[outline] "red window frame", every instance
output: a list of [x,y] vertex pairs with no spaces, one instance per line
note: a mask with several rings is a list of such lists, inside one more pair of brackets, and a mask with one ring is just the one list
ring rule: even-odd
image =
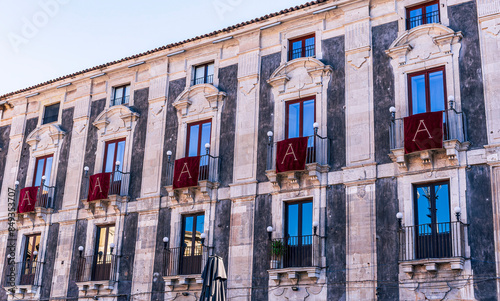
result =
[[[37,172],[38,166],[38,162],[41,160],[45,160],[44,163],[42,172],[42,176],[45,175],[47,162],[47,159],[51,157],[53,158],[53,154],[52,154],[36,158],[35,167],[33,177],[32,186],[35,186]],[[49,180],[51,179],[46,179]]]
[[300,58],[305,57],[306,57],[306,51],[305,42],[307,39],[314,38],[314,51],[313,55],[315,55],[315,51],[316,43],[315,34],[309,34],[311,35],[304,36],[290,40],[289,41],[289,54],[288,56],[289,60],[292,60],[293,54],[293,43],[300,41],[301,41],[302,46],[302,50]]
[[[116,159],[117,155],[118,143],[126,140],[126,138],[120,138],[122,139],[111,140],[113,141],[108,141],[105,143],[104,158],[103,163],[102,172],[105,172],[106,168],[106,164],[108,155],[108,145],[112,144],[116,144],[114,151],[113,158],[114,158],[113,162],[113,166],[112,171],[113,173],[116,169]],[[120,163],[123,164],[123,162]]]
[[316,100],[315,96],[311,96],[313,97],[308,97],[295,100],[289,101],[286,102],[285,116],[285,139],[289,138],[288,131],[289,133],[289,107],[291,104],[300,103],[300,108],[299,127],[299,137],[303,137],[303,112],[304,114],[303,106],[304,102],[310,100],[314,100],[314,122],[316,122]]
[[430,95],[429,74],[438,71],[443,71],[443,84],[444,98],[445,96],[444,103],[444,107],[446,111],[447,105],[446,97],[447,93],[446,84],[446,75],[445,66],[441,66],[434,68],[425,70],[409,74],[408,75],[408,89],[409,109],[410,115],[413,115],[413,106],[412,91],[411,78],[417,76],[425,74],[425,84],[426,92],[425,90],[426,100],[426,112],[430,112],[431,104]]
[[406,17],[407,23],[406,21],[407,30],[411,29],[410,26],[410,12],[418,9],[422,8],[422,24],[427,24],[426,15],[427,13],[426,8],[432,5],[433,5],[437,4],[438,10],[438,18],[440,23],[440,11],[439,0],[434,0],[436,1],[427,2],[406,8]]
[[[25,238],[25,245],[23,257],[23,261],[28,261],[28,260],[27,256],[30,254],[32,256],[29,260],[29,261],[33,261],[37,259],[33,256],[34,251],[35,251],[39,252],[39,248],[40,244],[41,236],[38,232],[37,234],[26,235]],[[31,250],[29,250],[30,242],[31,241],[32,242],[31,246]],[[36,246],[37,236],[38,238],[38,245],[37,244]],[[38,250],[37,247],[37,245],[38,246]]]
[[[200,125],[198,134],[198,145],[197,156],[200,156],[201,145],[202,133],[202,127],[201,125],[207,123],[211,123],[211,119],[207,119],[207,120],[198,121],[193,123],[189,123],[187,127],[187,135],[186,144],[185,157],[189,157],[190,136],[190,134],[192,125],[193,126]],[[210,135],[209,140],[211,141],[212,124],[211,124]]]

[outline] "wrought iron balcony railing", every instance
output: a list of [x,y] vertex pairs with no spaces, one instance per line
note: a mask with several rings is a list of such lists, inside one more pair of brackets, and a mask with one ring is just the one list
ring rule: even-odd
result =
[[454,222],[450,222],[430,224],[426,224],[411,226],[402,226],[398,232],[399,240],[399,260],[403,262],[423,259],[440,258],[465,257],[465,238],[467,225],[459,221]]
[[[207,154],[200,156],[200,160],[198,181],[207,181],[215,183],[219,181],[219,157],[215,157],[207,153]],[[170,186],[173,184],[174,172],[174,163],[169,156],[167,164],[166,176],[167,180],[166,186]]]
[[313,235],[308,235],[304,236],[291,236],[283,238],[272,239],[270,246],[270,269],[278,269],[296,267],[308,267],[317,266],[317,260],[318,256],[315,256],[318,250],[319,243],[318,238],[320,237]]
[[[15,272],[16,274],[15,285],[24,285],[41,286],[41,280],[40,274],[44,263],[36,260],[25,260],[27,261],[19,262],[15,263]],[[9,286],[13,284],[9,280],[7,283]],[[9,268],[13,267],[12,264]]]
[[201,245],[201,244],[197,244],[192,247],[182,247],[172,248],[164,250],[164,257],[163,276],[171,276],[186,275],[201,274],[202,271],[208,257],[208,248]]
[[213,79],[214,75],[212,74],[209,75],[193,79],[192,84],[192,85],[205,84],[213,84]]
[[[317,134],[308,137],[307,149],[306,156],[306,164],[317,163],[321,165],[327,165],[329,161],[329,149],[330,139],[326,137],[322,137]],[[267,149],[267,157],[266,170],[276,170],[276,143],[271,141],[272,137],[269,138]]]
[[407,29],[411,29],[415,27],[419,26],[423,24],[436,23],[440,23],[439,12],[440,11],[433,11],[423,15],[418,15],[407,19]]
[[77,259],[77,267],[76,282],[99,281],[115,281],[116,279],[117,256],[112,254],[99,254],[91,256],[82,256]]
[[[464,112],[457,112],[450,104],[450,109],[444,111],[443,138],[444,141],[449,140],[456,140],[462,143],[468,141],[467,128],[466,121],[466,117]],[[392,113],[390,128],[390,149],[400,149],[404,148],[404,118],[395,118],[394,113]]]
[[297,58],[306,57],[311,57],[315,55],[315,46],[314,44],[312,45],[308,45],[304,47],[296,48],[292,49],[294,50],[289,51],[289,60],[292,60]]
[[[130,174],[129,172],[124,172],[117,170],[117,171],[110,173],[110,182],[108,191],[108,195],[112,195],[127,196],[129,192]],[[83,180],[85,186],[84,195],[84,199],[88,199],[89,177],[90,176],[86,175]]]
[[124,104],[128,104],[130,96],[126,95],[128,96],[113,98],[115,99],[111,99],[111,104],[110,106],[120,105]]

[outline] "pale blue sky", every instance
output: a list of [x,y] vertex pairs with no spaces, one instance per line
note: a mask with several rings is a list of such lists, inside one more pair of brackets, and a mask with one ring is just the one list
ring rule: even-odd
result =
[[155,0],[132,1],[128,0],[84,0],[0,0],[0,95],[97,65],[209,32],[300,4],[308,0],[191,0],[187,1]]

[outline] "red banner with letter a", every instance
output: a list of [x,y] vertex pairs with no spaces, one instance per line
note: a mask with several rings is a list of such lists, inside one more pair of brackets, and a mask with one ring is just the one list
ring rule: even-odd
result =
[[175,189],[187,187],[197,186],[198,184],[199,171],[200,161],[200,155],[195,157],[186,157],[175,161],[174,170],[173,188]]
[[36,187],[28,187],[21,189],[19,199],[19,203],[17,211],[19,213],[31,212],[35,210],[35,207],[39,186],[34,186]]
[[277,173],[289,171],[300,170],[304,170],[305,168],[307,149],[308,137],[299,137],[297,138],[292,138],[280,141],[277,144],[276,167],[276,171]]
[[108,194],[110,185],[110,181],[111,173],[101,173],[90,176],[89,183],[89,188],[87,201],[90,202],[95,200],[106,199],[108,198]]
[[404,146],[406,154],[418,151],[439,148],[443,148],[443,114],[442,110],[437,112],[423,113],[414,115],[404,118]]

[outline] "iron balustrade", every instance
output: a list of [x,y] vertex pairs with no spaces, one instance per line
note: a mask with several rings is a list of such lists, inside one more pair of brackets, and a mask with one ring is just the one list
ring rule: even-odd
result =
[[53,208],[54,203],[54,199],[56,191],[56,187],[54,186],[48,186],[44,184],[43,180],[42,183],[39,188],[38,190],[36,204],[35,202],[35,207],[45,208],[46,209]]
[[440,258],[465,257],[465,238],[467,225],[459,221],[450,222],[409,226],[401,226],[398,232],[399,240],[399,261],[408,261],[433,258]]
[[[466,117],[464,112],[458,112],[450,105],[450,109],[444,111],[443,138],[444,141],[451,140],[456,140],[462,143],[468,141]],[[390,126],[390,149],[400,149],[404,148],[404,118],[396,118],[392,115]]]
[[289,236],[285,238],[280,238],[272,239],[271,241],[269,255],[270,253],[270,269],[277,269],[295,267],[307,267],[316,266],[317,264],[314,254],[317,252],[319,244],[318,241],[318,236],[312,235],[307,235],[303,236]]
[[412,17],[407,19],[407,28],[410,29],[419,26],[423,24],[436,23],[440,23],[439,12],[440,11],[431,11],[433,12],[429,12],[424,15],[420,15]]
[[128,96],[113,98],[115,99],[111,99],[111,106],[120,105],[129,103],[129,98],[131,97],[127,95]]
[[77,265],[76,282],[99,281],[115,281],[116,279],[117,256],[112,254],[98,254],[90,256],[80,256],[77,260]]
[[196,274],[201,274],[202,270],[206,263],[208,256],[208,247],[205,247],[200,244],[194,245],[196,246],[171,248],[164,250],[164,257],[163,276],[191,275]]
[[205,84],[213,84],[213,79],[214,75],[212,74],[210,75],[209,75],[193,79],[192,84],[192,85]]
[[304,47],[296,48],[292,49],[289,53],[289,60],[292,60],[297,58],[306,57],[311,57],[315,55],[315,44],[311,45],[309,45]]
[[[317,163],[321,165],[327,165],[329,161],[329,156],[330,154],[329,149],[330,139],[326,137],[319,136],[317,133],[313,135],[308,137],[307,149],[306,154],[306,164]],[[276,146],[277,142],[273,142],[270,140],[268,140],[267,155],[266,170],[276,170]]]
[[[129,191],[130,176],[130,172],[123,172],[118,170],[110,173],[110,183],[108,193],[108,195],[112,195],[127,196]],[[84,179],[85,190],[84,191],[84,199],[88,199],[89,176],[85,176]]]
[[43,262],[35,260],[27,260],[15,263],[16,278],[15,285],[24,285],[41,286],[41,281],[40,274],[43,266]]
[[[207,154],[200,156],[200,161],[198,181],[218,182],[219,170],[220,166],[219,165],[219,157],[211,156],[208,152]],[[173,163],[169,157],[167,164],[166,177],[167,182],[166,186],[170,186],[173,185],[174,169],[174,161]]]

